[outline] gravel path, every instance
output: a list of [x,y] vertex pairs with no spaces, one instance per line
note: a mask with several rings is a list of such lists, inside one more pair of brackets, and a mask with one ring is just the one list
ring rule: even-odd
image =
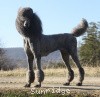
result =
[[[43,88],[51,88],[55,87],[56,88],[60,88],[58,87],[63,88],[71,89],[74,90],[72,89],[77,90],[100,90],[100,77],[85,77],[85,79],[83,85],[84,86],[75,86],[75,85],[77,82],[77,78],[74,79],[70,86],[65,86],[61,85],[66,81],[66,78],[62,77],[45,77],[45,79],[42,85]],[[25,77],[0,77],[0,88],[25,88],[23,86],[25,85],[25,81],[26,81]],[[36,82],[35,80],[34,85],[33,83],[31,87],[35,87],[33,86],[37,83]]]

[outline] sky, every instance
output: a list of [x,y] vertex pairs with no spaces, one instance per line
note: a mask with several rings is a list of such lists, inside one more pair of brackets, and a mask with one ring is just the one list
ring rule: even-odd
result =
[[[16,47],[23,47],[23,42],[22,38],[18,32],[17,31],[15,26],[15,22],[17,14],[18,9],[21,7],[27,7],[27,6],[32,8],[35,13],[39,16],[42,22],[43,28],[43,34],[49,35],[53,34],[66,33],[70,33],[73,28],[80,22],[82,18],[84,18],[89,22],[96,22],[100,21],[100,0],[0,0],[0,36],[0,41],[3,47],[7,48]],[[78,38],[78,41],[81,41],[82,37]]]

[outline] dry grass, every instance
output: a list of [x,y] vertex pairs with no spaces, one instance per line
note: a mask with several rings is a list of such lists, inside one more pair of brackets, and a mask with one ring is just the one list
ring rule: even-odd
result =
[[[48,76],[56,76],[65,77],[67,74],[68,70],[63,68],[62,69],[58,68],[60,69],[45,69],[44,71],[47,77]],[[93,67],[95,68],[91,67],[84,67],[85,73],[85,75],[91,77],[91,76],[94,77],[100,77],[100,67]],[[75,75],[76,77],[78,74],[78,69],[77,68],[73,68]]]
[[[64,69],[59,69],[61,68],[57,69],[46,69],[44,70],[47,77],[48,76],[62,76],[62,77],[67,75],[68,70],[63,68]],[[96,77],[100,77],[100,67],[93,67],[95,68],[91,67],[84,67],[86,77],[87,76],[89,76],[92,77],[90,76],[94,77],[92,76]],[[75,75],[76,77],[78,74],[78,69],[77,68],[73,68]]]
[[9,76],[7,77],[12,76],[25,76],[26,75],[26,71],[28,71],[24,68],[20,68],[18,69],[11,70],[5,71],[1,70],[0,73],[0,77],[6,77]]
[[[67,74],[68,70],[64,68],[59,68],[55,69],[44,69],[45,75],[46,76],[50,76],[63,77],[67,76]],[[26,74],[27,69],[21,68],[19,69],[18,69],[7,71],[2,71],[1,69],[0,73],[0,77],[3,77],[6,76],[4,77],[9,76],[25,76]],[[85,76],[89,77],[93,76],[91,77],[100,77],[100,67],[84,67],[85,71]],[[75,76],[79,75],[78,74],[78,69],[77,68],[73,68],[74,72],[75,72]]]

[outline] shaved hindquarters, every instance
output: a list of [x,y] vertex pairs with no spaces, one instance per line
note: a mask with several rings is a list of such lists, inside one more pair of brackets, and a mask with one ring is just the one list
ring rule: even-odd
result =
[[68,70],[68,78],[66,82],[67,83],[62,84],[65,85],[70,85],[70,83],[74,78],[74,74],[73,70],[72,70],[70,65],[69,62],[69,52],[68,54],[67,50],[61,50],[60,53],[61,51],[62,58]]
[[70,54],[73,60],[78,68],[79,72],[79,80],[77,84],[75,85],[80,86],[81,86],[84,79],[84,74],[85,74],[84,70],[81,65],[79,61],[79,59],[77,53],[77,45],[74,41],[74,43],[72,43],[72,46],[70,50]]

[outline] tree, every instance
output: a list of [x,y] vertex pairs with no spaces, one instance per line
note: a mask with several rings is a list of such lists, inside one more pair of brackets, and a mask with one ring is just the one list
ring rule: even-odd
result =
[[4,58],[5,60],[4,55],[5,51],[1,48],[1,42],[0,45],[0,71],[4,63]]
[[0,70],[11,70],[15,68],[17,66],[13,65],[15,63],[12,63],[12,60],[6,56],[5,52],[6,52],[2,47],[1,42],[0,45]]
[[94,23],[96,22],[91,22],[90,24],[89,22],[89,27],[86,34],[83,38],[83,42],[80,48],[80,54],[81,62],[84,64],[86,64],[90,66],[90,65],[93,66],[99,65],[100,67],[100,22]]

